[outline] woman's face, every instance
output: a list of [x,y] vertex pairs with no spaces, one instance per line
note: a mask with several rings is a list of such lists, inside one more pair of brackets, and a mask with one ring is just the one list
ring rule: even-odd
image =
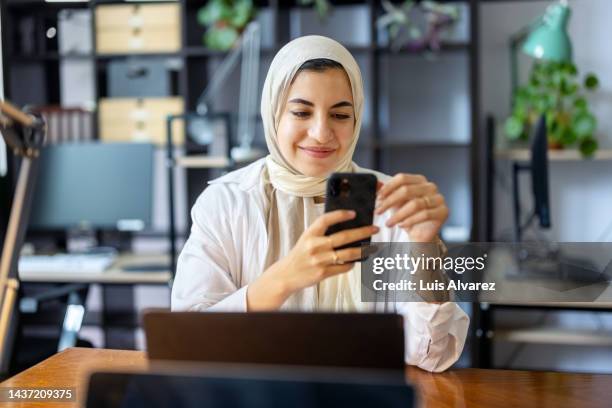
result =
[[355,117],[351,87],[346,73],[340,69],[328,69],[322,72],[305,70],[297,74],[289,90],[288,97],[281,116],[277,132],[280,150],[285,159],[295,168],[304,175],[314,177],[324,177],[331,173],[346,153],[352,141],[355,122]]

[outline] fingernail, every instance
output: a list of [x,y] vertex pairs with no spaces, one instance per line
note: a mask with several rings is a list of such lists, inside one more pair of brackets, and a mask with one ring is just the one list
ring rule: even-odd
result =
[[351,217],[355,217],[356,215],[356,211],[352,210],[349,210],[349,214]]

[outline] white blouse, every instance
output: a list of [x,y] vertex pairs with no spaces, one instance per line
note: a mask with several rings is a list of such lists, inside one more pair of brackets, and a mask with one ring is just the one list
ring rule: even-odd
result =
[[[246,296],[248,285],[264,272],[267,237],[265,216],[266,200],[261,173],[265,164],[263,159],[212,181],[197,200],[191,211],[193,224],[190,235],[178,259],[177,271],[172,290],[171,303],[172,310],[247,312]],[[465,342],[470,318],[454,303],[434,304],[414,302],[396,302],[391,305],[375,304],[370,311],[394,310],[404,316],[406,347],[406,363],[418,366],[426,370],[437,372],[447,369],[459,358]],[[410,237],[399,227],[387,228],[384,223],[392,215],[388,212],[374,218],[374,224],[380,227],[380,231],[372,237],[372,242],[408,242]],[[301,290],[298,307],[301,311],[312,311],[316,302],[316,287]],[[368,169],[357,169],[362,172],[371,172],[384,182],[390,177]]]

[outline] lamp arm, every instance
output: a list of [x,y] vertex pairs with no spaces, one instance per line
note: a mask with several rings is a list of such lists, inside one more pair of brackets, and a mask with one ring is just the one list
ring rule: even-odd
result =
[[11,340],[13,335],[12,324],[15,318],[15,306],[19,284],[17,270],[18,258],[25,236],[38,164],[39,151],[43,143],[46,127],[42,119],[24,112],[7,102],[0,100],[0,132],[15,154],[23,157],[21,164],[0,261],[0,373],[5,373],[8,369],[13,344]]
[[[243,59],[247,59],[251,60],[250,56],[253,52],[252,48],[254,43],[256,51],[259,56],[259,41],[254,42],[254,37],[259,38],[259,23],[255,22],[249,23],[233,48],[225,58],[216,72],[213,76],[204,90],[199,97],[197,103],[197,110],[199,114],[205,114],[208,110],[208,104],[212,96],[216,95],[223,84],[227,79],[231,71],[236,65],[241,54],[243,54]],[[242,61],[244,66],[246,61]]]

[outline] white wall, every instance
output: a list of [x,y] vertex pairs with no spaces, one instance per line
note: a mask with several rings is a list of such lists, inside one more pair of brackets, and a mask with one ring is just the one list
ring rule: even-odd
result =
[[[550,166],[550,190],[552,221],[553,228],[546,234],[552,241],[612,241],[612,161],[578,161],[574,162],[553,162]],[[481,92],[481,112],[494,114],[500,123],[510,112],[510,74],[508,38],[523,26],[542,13],[552,1],[537,1],[523,2],[512,1],[508,2],[483,3],[480,10]],[[612,0],[569,0],[572,11],[569,28],[574,48],[574,58],[581,75],[592,70],[600,77],[600,88],[591,100],[591,106],[599,122],[598,136],[601,147],[612,148],[612,48],[609,44],[612,34]],[[515,366],[565,370],[610,372],[612,368],[612,350],[599,347],[568,347],[540,345],[524,347],[515,360]],[[500,236],[512,226],[509,169],[507,164],[497,163],[495,210],[496,236]],[[576,330],[581,322],[597,322],[597,328],[612,331],[612,314],[603,315],[567,312],[549,315],[546,324],[563,326]],[[503,362],[516,345],[502,344],[496,350],[496,361]],[[524,208],[529,208],[529,182],[525,178],[522,198]],[[521,77],[525,78],[531,62],[524,56],[521,60]],[[520,322],[523,318],[515,314],[514,319]]]
[[[551,239],[563,241],[612,241],[612,233],[604,234],[612,222],[612,210],[609,205],[612,201],[612,161],[600,162],[580,161],[576,162],[551,163],[550,173],[551,181],[551,195],[552,229],[549,234]],[[510,86],[508,39],[513,33],[542,13],[551,1],[533,1],[529,2],[514,2],[484,3],[481,7],[481,112],[494,114],[500,123],[509,114]],[[599,122],[597,135],[601,148],[612,148],[612,50],[608,43],[612,35],[612,3],[608,0],[571,0],[572,13],[569,29],[574,48],[574,58],[580,73],[594,72],[600,77],[600,88],[590,99],[592,108]],[[511,197],[504,189],[499,189],[496,195],[497,215],[510,214]],[[496,232],[503,231],[512,224],[508,217],[496,217]],[[524,79],[532,62],[525,57],[521,59],[521,69]],[[525,182],[524,207],[529,208],[529,186]],[[504,138],[500,131],[498,138]],[[507,174],[503,178],[508,182]]]

